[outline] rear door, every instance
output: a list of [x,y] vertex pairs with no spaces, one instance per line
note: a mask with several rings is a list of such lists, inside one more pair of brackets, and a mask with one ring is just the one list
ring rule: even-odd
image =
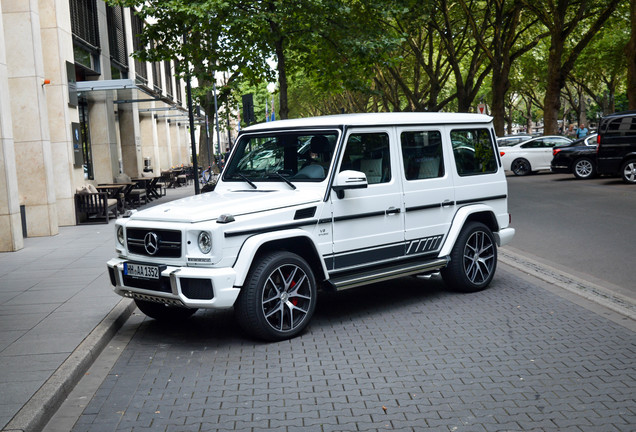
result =
[[406,241],[405,252],[407,256],[427,255],[439,250],[450,227],[455,211],[455,194],[451,172],[448,168],[452,162],[452,155],[443,151],[444,130],[441,126],[419,126],[397,128],[400,145],[405,209],[405,237]]

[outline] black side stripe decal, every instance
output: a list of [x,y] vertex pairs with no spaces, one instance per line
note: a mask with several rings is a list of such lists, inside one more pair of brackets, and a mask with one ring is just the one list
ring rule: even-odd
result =
[[467,204],[472,203],[487,201],[505,199],[507,198],[507,195],[499,195],[495,196],[485,197],[472,199],[457,201],[457,205]]

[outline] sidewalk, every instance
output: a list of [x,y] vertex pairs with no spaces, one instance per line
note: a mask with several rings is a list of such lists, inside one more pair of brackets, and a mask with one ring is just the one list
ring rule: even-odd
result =
[[[106,261],[114,256],[114,223],[61,227],[58,236],[25,239],[23,250],[10,253],[0,253],[0,389],[0,431],[18,430],[27,431],[38,430],[44,425],[105,345],[134,309],[134,303],[113,293],[107,273]],[[145,208],[194,194],[194,185],[167,190],[167,195],[140,208]]]

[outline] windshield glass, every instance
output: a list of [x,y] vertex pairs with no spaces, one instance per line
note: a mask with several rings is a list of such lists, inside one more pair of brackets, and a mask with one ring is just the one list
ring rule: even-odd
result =
[[252,135],[243,135],[239,141],[223,177],[223,181],[278,181],[282,181],[281,176],[294,182],[299,181],[310,181],[319,182],[325,179],[332,159],[338,135],[338,131],[323,131],[319,132],[301,132],[297,133],[281,132],[271,132],[266,134]]

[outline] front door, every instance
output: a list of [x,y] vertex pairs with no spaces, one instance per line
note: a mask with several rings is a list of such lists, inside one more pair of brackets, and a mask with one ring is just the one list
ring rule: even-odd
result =
[[368,185],[366,189],[347,190],[343,199],[337,198],[335,193],[331,194],[333,233],[333,259],[328,261],[331,266],[330,270],[336,272],[357,269],[367,266],[390,262],[404,256],[404,209],[396,148],[395,132],[393,128],[365,128],[363,129],[350,129],[345,139],[346,146],[342,158],[337,166],[338,171],[351,170],[360,171],[366,174]]

